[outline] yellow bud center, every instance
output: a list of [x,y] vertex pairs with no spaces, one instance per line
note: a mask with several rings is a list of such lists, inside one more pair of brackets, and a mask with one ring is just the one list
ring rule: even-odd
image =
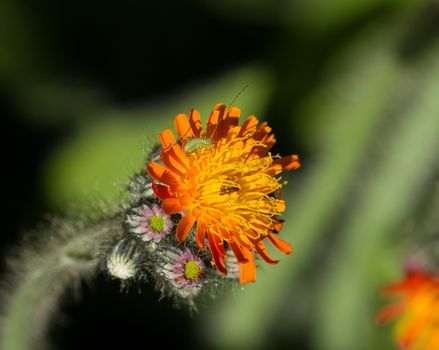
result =
[[163,231],[164,229],[165,223],[165,219],[162,217],[157,215],[153,215],[149,220],[148,223],[150,228],[156,232],[159,233]]
[[198,262],[194,261],[195,260],[191,260],[187,262],[184,267],[184,276],[187,280],[191,280],[192,281],[198,279],[201,274],[201,268]]

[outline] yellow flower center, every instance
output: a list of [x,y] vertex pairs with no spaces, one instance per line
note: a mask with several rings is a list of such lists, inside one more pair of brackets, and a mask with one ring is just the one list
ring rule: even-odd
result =
[[260,235],[266,236],[274,222],[273,217],[284,211],[284,202],[271,195],[281,186],[278,180],[265,172],[272,165],[273,161],[271,154],[261,157],[257,154],[257,149],[265,146],[253,140],[247,140],[243,138],[221,139],[217,144],[211,147],[200,147],[188,155],[191,160],[191,170],[186,180],[191,197],[188,204],[188,209],[194,210],[199,213],[199,219],[209,225],[215,230],[232,229],[239,234],[248,235],[253,233],[257,239]]
[[153,215],[149,220],[148,223],[150,228],[156,232],[159,233],[163,231],[164,229],[165,223],[165,219],[162,217],[157,215]]
[[184,277],[188,280],[193,281],[199,278],[201,274],[201,268],[198,262],[197,262],[193,260],[190,260],[185,264],[184,269]]

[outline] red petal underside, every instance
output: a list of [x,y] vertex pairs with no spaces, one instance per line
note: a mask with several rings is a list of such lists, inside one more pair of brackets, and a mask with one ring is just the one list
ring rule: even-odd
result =
[[432,277],[424,272],[416,272],[406,276],[404,280],[396,283],[392,283],[386,286],[384,290],[384,294],[389,295],[393,295],[403,293],[411,292],[417,290],[419,287],[427,285],[432,282]]
[[201,250],[205,250],[206,233],[206,229],[207,229],[206,225],[199,221],[198,220],[196,231],[196,241],[197,245]]
[[396,303],[385,307],[381,309],[377,315],[376,319],[379,324],[385,324],[399,315],[404,311],[404,307],[405,307],[404,303],[400,302],[401,303]]
[[164,185],[158,184],[154,182],[152,182],[152,189],[157,198],[158,198],[161,200],[163,200],[167,198],[172,197],[172,195],[169,190],[169,187]]
[[223,260],[226,258],[226,253],[224,243],[222,238],[214,234],[212,236],[216,243],[218,250],[219,248],[220,255]]
[[180,243],[184,242],[184,241],[195,223],[197,219],[191,212],[189,212],[180,220],[177,226],[176,231],[176,236],[178,240]]
[[227,271],[224,260],[225,255],[223,252],[223,246],[221,250],[221,248],[219,244],[218,239],[215,235],[208,231],[207,234],[208,239],[213,259],[214,264],[216,268],[221,274],[226,275]]
[[260,241],[254,245],[257,252],[262,258],[263,260],[269,264],[276,264],[280,261],[279,260],[272,258],[268,253],[265,246],[262,241]]

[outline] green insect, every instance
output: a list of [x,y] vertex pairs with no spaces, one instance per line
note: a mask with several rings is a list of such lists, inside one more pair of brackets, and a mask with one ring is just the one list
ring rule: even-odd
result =
[[188,140],[184,148],[185,151],[189,153],[191,153],[198,149],[202,147],[208,147],[212,145],[210,138],[202,137],[200,138],[193,138]]

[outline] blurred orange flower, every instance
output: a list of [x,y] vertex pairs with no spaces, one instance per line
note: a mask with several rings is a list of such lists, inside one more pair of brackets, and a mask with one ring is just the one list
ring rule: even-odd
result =
[[183,242],[196,223],[195,239],[198,247],[204,251],[207,237],[215,268],[223,275],[227,275],[225,241],[235,255],[240,265],[240,283],[246,283],[256,281],[256,267],[253,252],[256,251],[269,265],[279,262],[268,254],[263,240],[267,238],[280,251],[287,254],[292,251],[291,245],[277,237],[283,222],[278,216],[285,210],[285,203],[280,194],[282,184],[280,178],[275,177],[283,171],[298,168],[300,164],[297,155],[282,157],[271,155],[270,150],[276,141],[267,122],[259,123],[255,116],[249,116],[242,125],[238,126],[240,111],[236,106],[229,109],[223,104],[217,104],[209,117],[205,133],[202,128],[199,111],[192,110],[188,117],[184,114],[176,115],[174,122],[179,140],[178,143],[170,129],[165,129],[160,135],[162,149],[160,154],[161,164],[150,160],[147,166],[147,173],[157,181],[153,187],[157,196],[162,200],[162,208],[168,214],[182,213],[183,217],[177,225],[176,233],[178,241]]
[[386,323],[394,318],[398,318],[394,329],[397,342],[401,349],[408,350],[439,350],[439,276],[419,271],[408,273],[403,280],[397,283],[391,284],[385,288],[384,293],[389,296],[400,296],[399,301],[383,308],[378,314],[378,322],[382,323]]

